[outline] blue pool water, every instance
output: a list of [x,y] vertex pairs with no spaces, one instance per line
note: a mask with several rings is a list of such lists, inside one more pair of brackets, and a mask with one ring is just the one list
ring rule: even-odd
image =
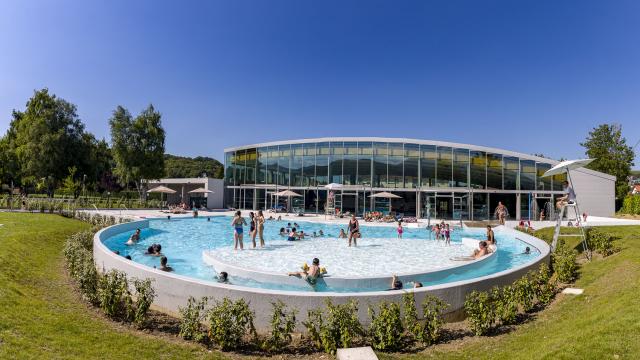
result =
[[[210,281],[216,281],[216,270],[202,261],[202,251],[213,250],[228,251],[228,247],[233,246],[233,229],[230,225],[231,217],[217,216],[209,218],[185,218],[168,220],[160,219],[149,221],[149,228],[142,229],[141,240],[138,244],[131,246],[124,245],[134,231],[121,233],[108,238],[103,242],[107,247],[123,256],[130,255],[133,261],[152,267],[159,267],[159,258],[143,254],[149,245],[156,243],[162,244],[162,251],[177,274]],[[363,239],[359,240],[359,249],[347,249],[346,239],[337,239],[340,227],[346,230],[346,225],[328,224],[297,221],[299,229],[303,230],[308,234],[322,230],[327,240],[344,243],[344,257],[342,261],[349,261],[349,251],[366,252],[368,247],[374,249],[379,244],[394,244],[388,239],[394,239],[402,245],[395,249],[391,248],[389,252],[372,251],[372,256],[380,256],[385,258],[369,259],[373,264],[384,263],[394,269],[394,273],[402,273],[404,268],[415,268],[416,262],[425,261],[425,265],[432,265],[433,259],[407,253],[404,249],[409,248],[414,245],[416,249],[432,249],[442,255],[443,259],[448,260],[450,256],[459,255],[461,247],[461,237],[468,237],[482,240],[485,236],[485,229],[473,229],[457,230],[452,232],[452,247],[446,247],[440,242],[430,239],[430,233],[424,228],[404,228],[403,239],[396,239],[397,235],[395,226],[369,226],[361,224]],[[427,274],[410,279],[421,282],[426,286],[469,279],[494,273],[527,263],[541,255],[533,246],[531,254],[527,255],[522,254],[526,246],[531,246],[519,240],[497,232],[498,252],[492,257],[483,262],[479,267],[471,269],[453,269],[437,276]],[[318,286],[314,289],[305,285],[297,286],[255,281],[251,279],[236,277],[230,274],[231,284],[260,288],[283,290],[349,292],[386,290],[382,288],[353,289]],[[281,243],[280,228],[287,226],[287,221],[266,221],[264,235],[267,246],[272,242]],[[244,244],[246,249],[251,246],[246,226]],[[354,259],[367,259],[360,252]],[[309,253],[309,262],[315,255]],[[362,265],[373,272],[374,268]],[[314,242],[313,238],[304,241]],[[236,261],[235,257],[228,260]]]

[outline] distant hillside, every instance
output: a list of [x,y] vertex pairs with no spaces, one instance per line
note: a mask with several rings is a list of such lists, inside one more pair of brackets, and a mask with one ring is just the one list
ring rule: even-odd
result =
[[207,157],[198,157],[192,158],[165,154],[165,165],[166,177],[173,178],[186,178],[201,177],[203,173],[206,173],[208,177],[221,178],[223,177],[223,165],[218,160]]

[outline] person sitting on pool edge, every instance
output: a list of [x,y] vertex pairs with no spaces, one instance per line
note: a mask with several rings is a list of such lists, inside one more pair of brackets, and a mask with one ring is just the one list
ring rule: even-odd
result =
[[311,265],[308,270],[304,270],[300,272],[289,272],[287,276],[291,276],[302,277],[310,286],[315,286],[319,277],[322,276],[319,265],[321,264],[318,258],[314,258]]
[[403,288],[403,284],[401,280],[394,274],[392,277],[391,284],[391,288],[387,290],[400,290]]
[[288,235],[287,240],[288,241],[294,241],[298,240],[300,236],[297,232],[295,226],[294,229],[293,227]]
[[163,271],[169,272],[173,271],[173,268],[167,265],[168,260],[166,256],[162,256],[160,260],[160,265],[159,269]]

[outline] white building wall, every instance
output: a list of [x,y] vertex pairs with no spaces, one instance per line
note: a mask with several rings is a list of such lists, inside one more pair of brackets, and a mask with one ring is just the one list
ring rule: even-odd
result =
[[224,183],[223,179],[208,178],[207,187],[208,190],[213,191],[213,193],[207,193],[207,207],[210,209],[222,209],[223,207]]
[[596,216],[613,216],[615,213],[615,177],[598,172],[586,169],[571,170],[571,176],[579,207],[581,212]]

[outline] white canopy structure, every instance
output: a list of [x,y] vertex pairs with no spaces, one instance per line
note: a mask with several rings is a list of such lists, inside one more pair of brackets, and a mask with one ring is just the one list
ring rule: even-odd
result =
[[397,198],[401,198],[401,196],[396,195],[392,193],[384,191],[385,192],[381,192],[373,194],[368,197],[373,198],[386,198],[390,199]]
[[190,191],[187,193],[204,193],[212,193],[214,192],[201,187]]
[[544,173],[542,176],[545,177],[551,176],[564,173],[569,173],[569,171],[581,168],[587,165],[596,159],[578,159],[576,160],[571,160],[563,161],[553,167]]

